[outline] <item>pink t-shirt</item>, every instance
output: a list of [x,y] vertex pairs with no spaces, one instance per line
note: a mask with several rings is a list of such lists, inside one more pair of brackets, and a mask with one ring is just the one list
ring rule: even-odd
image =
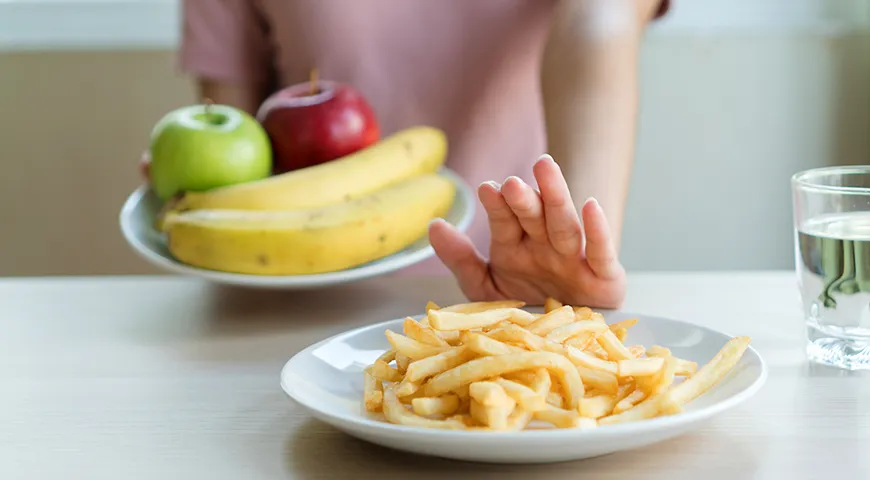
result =
[[[531,164],[547,149],[539,81],[539,67],[556,0],[186,0],[183,5],[184,22],[180,58],[182,69],[192,75],[230,82],[259,82],[275,88],[306,81],[312,68],[318,68],[321,78],[349,83],[361,91],[373,105],[384,136],[411,125],[424,124],[444,129],[449,139],[448,167],[456,171],[474,188],[486,179],[500,181],[514,174],[534,185]],[[489,250],[489,239],[485,213],[477,202],[476,220],[468,233],[485,256]],[[408,270],[414,272],[443,273],[447,272],[436,258]]]

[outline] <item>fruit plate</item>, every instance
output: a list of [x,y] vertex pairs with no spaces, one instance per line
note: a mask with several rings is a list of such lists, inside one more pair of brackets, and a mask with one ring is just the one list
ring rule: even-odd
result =
[[[696,429],[716,416],[741,404],[759,391],[767,377],[767,368],[761,357],[751,346],[747,348],[734,368],[709,390],[683,406],[682,413],[645,420],[600,426],[589,429],[530,429],[514,432],[446,430],[394,425],[366,412],[363,406],[363,369],[390,347],[384,331],[403,332],[403,318],[360,328],[339,334],[308,347],[291,358],[282,369],[280,383],[287,395],[314,417],[352,436],[393,449],[438,457],[489,463],[542,463],[584,459],[642,447],[670,439]],[[677,320],[622,312],[601,312],[609,323],[637,317],[638,323],[629,329],[626,345],[663,346],[669,348],[674,356],[696,362],[699,368],[711,360],[730,339],[729,335],[706,327]]]
[[[434,251],[425,236],[404,249],[392,255],[346,270],[312,275],[266,276],[230,273],[210,270],[189,266],[179,261],[169,252],[165,236],[153,227],[155,218],[160,209],[160,202],[148,186],[142,186],[130,195],[123,206],[119,216],[120,228],[125,239],[132,248],[148,262],[172,272],[199,277],[218,283],[255,287],[291,289],[306,289],[350,282],[390,273],[423,261],[434,255]],[[451,170],[444,168],[439,173],[452,180],[456,186],[455,200],[445,219],[462,231],[466,231],[474,219],[476,197],[467,183]]]

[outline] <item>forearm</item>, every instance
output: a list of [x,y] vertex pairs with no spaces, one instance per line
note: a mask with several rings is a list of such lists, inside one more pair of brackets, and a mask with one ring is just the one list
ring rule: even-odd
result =
[[542,86],[548,138],[548,150],[561,166],[574,199],[579,203],[591,196],[596,197],[607,215],[616,244],[620,243],[623,219],[634,153],[638,92],[638,50],[645,21],[638,17],[635,0],[574,0],[563,4],[553,26],[542,65]]

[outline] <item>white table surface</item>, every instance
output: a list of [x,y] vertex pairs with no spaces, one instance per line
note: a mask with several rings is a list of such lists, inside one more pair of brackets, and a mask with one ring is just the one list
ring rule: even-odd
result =
[[678,318],[706,324],[733,334],[748,334],[770,367],[769,381],[757,396],[697,432],[644,449],[578,462],[533,466],[490,466],[413,456],[365,444],[306,416],[279,388],[279,371],[288,358],[308,344],[355,326],[419,312],[429,298],[443,304],[463,301],[450,279],[381,279],[329,290],[300,293],[235,289],[174,277],[0,279],[0,479],[80,478],[85,479],[229,479],[452,478],[547,479],[808,478],[847,480],[870,478],[870,374],[853,374],[807,364],[803,354],[804,334],[794,275],[790,272],[715,274],[634,274],[629,279],[629,296],[624,310]]

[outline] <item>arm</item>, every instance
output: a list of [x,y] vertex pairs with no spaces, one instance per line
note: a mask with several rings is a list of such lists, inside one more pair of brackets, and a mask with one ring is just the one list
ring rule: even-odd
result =
[[272,78],[272,59],[273,51],[269,37],[268,22],[252,0],[184,0],[182,7],[183,29],[179,57],[182,70],[194,77],[197,84],[200,100],[208,98],[217,103],[234,106],[254,115],[259,106],[269,93],[270,82]]
[[542,87],[548,139],[548,150],[561,166],[573,198],[581,203],[589,196],[596,197],[608,217],[617,251],[620,244],[623,218],[633,158],[638,91],[638,54],[644,27],[655,16],[662,0],[563,0],[556,13],[542,63]]

